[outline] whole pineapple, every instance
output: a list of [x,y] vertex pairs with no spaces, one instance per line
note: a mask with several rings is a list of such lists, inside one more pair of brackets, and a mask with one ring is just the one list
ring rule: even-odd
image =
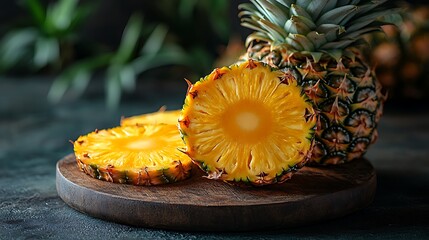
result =
[[304,89],[307,95],[316,105],[318,114],[315,146],[313,150],[312,161],[323,164],[338,164],[362,157],[369,145],[377,139],[377,124],[382,113],[383,102],[385,98],[380,85],[375,76],[373,69],[365,59],[362,50],[368,49],[361,40],[362,35],[374,31],[379,31],[382,24],[375,19],[396,10],[386,7],[386,1],[332,0],[315,1],[305,0],[251,0],[251,3],[240,4],[242,25],[257,31],[248,36],[246,40],[247,52],[246,57],[265,62],[272,66],[284,69],[292,73]]

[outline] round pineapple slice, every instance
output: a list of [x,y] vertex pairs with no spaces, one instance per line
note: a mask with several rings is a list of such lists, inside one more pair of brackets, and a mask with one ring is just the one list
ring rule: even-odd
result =
[[157,125],[127,126],[92,132],[88,135],[79,137],[74,143],[74,150],[78,166],[82,171],[95,178],[116,183],[124,183],[136,185],[155,185],[176,182],[187,178],[191,175],[192,162],[190,158],[178,150],[178,148],[183,148],[183,142],[178,132],[177,127],[173,125],[161,124]]
[[290,178],[292,174],[304,165],[311,155],[316,119],[314,110],[302,90],[293,76],[279,70],[275,70],[268,66],[261,63],[250,60],[238,65],[217,69],[194,85],[190,84],[181,115],[179,119],[179,127],[186,146],[186,152],[201,169],[208,173],[208,178],[234,182],[243,182],[255,185],[263,185],[283,182]]
[[149,124],[168,124],[177,125],[178,119],[180,115],[181,110],[177,110],[165,111],[161,110],[157,112],[140,115],[130,117],[122,119],[121,122],[121,126],[131,126]]

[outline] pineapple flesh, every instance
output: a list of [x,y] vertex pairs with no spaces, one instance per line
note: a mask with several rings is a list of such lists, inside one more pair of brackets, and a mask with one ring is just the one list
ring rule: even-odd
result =
[[252,0],[251,3],[240,4],[242,25],[256,31],[247,37],[246,42],[248,49],[244,59],[255,59],[293,74],[316,107],[317,117],[316,141],[313,151],[311,162],[323,164],[337,164],[361,158],[371,143],[375,142],[378,135],[376,127],[381,115],[385,96],[381,86],[374,75],[374,67],[369,64],[362,53],[370,48],[362,42],[362,35],[374,31],[378,31],[383,23],[376,21],[379,16],[393,13],[396,9],[388,8],[386,0],[374,1],[364,0],[334,1]]
[[148,124],[164,124],[177,125],[178,118],[181,110],[177,110],[165,111],[161,110],[157,112],[139,115],[121,119],[121,126],[136,126]]
[[127,126],[91,132],[87,135],[79,137],[74,143],[74,149],[77,162],[79,169],[94,178],[111,182],[138,185],[156,185],[176,182],[187,178],[191,176],[192,163],[189,157],[177,150],[179,148],[183,148],[183,142],[175,125],[159,124],[157,125]]
[[263,185],[283,182],[290,178],[292,174],[304,165],[310,157],[316,120],[313,107],[293,77],[289,74],[253,60],[249,60],[240,64],[216,69],[210,74],[193,85],[190,84],[181,115],[179,119],[179,128],[186,146],[185,152],[189,155],[198,166],[208,174],[208,178],[232,182],[256,185]]

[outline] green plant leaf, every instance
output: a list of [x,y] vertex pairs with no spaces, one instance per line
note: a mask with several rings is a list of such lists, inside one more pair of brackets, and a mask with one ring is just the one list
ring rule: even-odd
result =
[[27,10],[32,16],[37,25],[41,27],[44,23],[46,15],[44,8],[39,0],[25,0],[24,2],[24,6],[25,6]]
[[48,93],[48,100],[53,103],[58,103],[62,98],[68,89],[72,86],[72,90],[78,97],[82,94],[88,85],[90,80],[91,76],[89,69],[81,68],[74,68],[66,73],[61,75],[55,80],[51,86],[50,90]]
[[163,45],[165,38],[167,34],[168,30],[164,25],[159,24],[154,30],[148,38],[145,43],[141,51],[141,54],[155,54],[160,50]]
[[112,110],[117,108],[120,102],[121,94],[121,85],[120,80],[118,74],[118,72],[113,69],[109,68],[107,71],[106,82],[106,104],[108,108]]
[[125,28],[121,41],[120,45],[112,61],[113,64],[121,64],[125,63],[131,59],[132,54],[136,47],[141,32],[142,24],[142,18],[137,14],[133,14],[130,18]]
[[[181,0],[180,2],[179,0],[178,11],[180,18],[186,21],[191,21],[189,20],[193,19],[193,12],[195,9],[198,3],[198,0]],[[206,1],[208,0],[204,0]]]
[[185,65],[189,66],[189,57],[185,51],[179,47],[175,45],[166,45],[156,54],[150,54],[142,55],[131,62],[131,65],[136,73],[136,74],[140,74],[150,69],[171,64]]
[[78,5],[78,6],[75,11],[72,18],[72,21],[68,30],[68,34],[69,33],[73,31],[82,24],[93,11],[95,9],[96,3],[87,3],[84,5]]
[[0,71],[4,71],[12,67],[25,57],[28,52],[29,52],[32,45],[36,40],[38,36],[36,29],[30,28],[25,28],[17,31],[9,32],[2,40],[0,44]]
[[[54,81],[49,90],[48,95],[48,100],[53,103],[58,103],[62,98],[68,89],[73,85],[75,90],[79,94],[84,91],[84,88],[86,88],[90,80],[91,74],[94,71],[99,68],[107,65],[111,60],[113,56],[110,52],[109,54],[104,54],[94,57],[82,60],[76,63],[63,71]],[[78,81],[83,81],[79,83]]]
[[70,85],[71,78],[68,74],[63,74],[61,75],[55,79],[51,86],[47,96],[49,102],[54,103],[58,103],[62,98],[66,92]]
[[34,55],[33,61],[34,65],[36,68],[40,68],[44,67],[58,59],[60,55],[59,44],[57,40],[58,39],[50,38],[39,37],[35,42]]
[[230,21],[228,15],[227,15],[229,7],[229,1],[227,0],[215,0],[213,1],[202,1],[204,2],[208,5],[206,8],[206,12],[207,12],[214,30],[217,34],[218,35],[225,40],[228,40],[230,36]]
[[54,3],[50,9],[52,10],[47,15],[47,20],[51,21],[53,26],[55,27],[55,30],[59,31],[63,31],[70,27],[74,13],[76,9],[78,4],[78,0],[59,0],[58,2]]
[[86,89],[90,81],[92,75],[90,69],[86,69],[84,68],[77,72],[71,80],[72,86],[72,92],[74,92],[77,96],[81,96]]
[[136,82],[136,73],[132,65],[125,65],[121,67],[119,71],[119,77],[122,88],[126,91],[130,92],[134,90],[135,90]]

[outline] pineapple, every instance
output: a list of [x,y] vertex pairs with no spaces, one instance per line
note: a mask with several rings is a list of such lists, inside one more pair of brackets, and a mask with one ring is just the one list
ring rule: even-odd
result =
[[180,114],[180,110],[165,111],[165,109],[161,107],[160,111],[152,113],[145,114],[121,119],[121,126],[133,126],[137,125],[154,124],[166,124],[177,125],[178,118]]
[[377,76],[383,86],[389,88],[389,94],[392,98],[419,99],[424,98],[425,94],[429,89],[429,5],[415,6],[405,5],[401,6],[404,11],[387,20],[394,22],[399,27],[395,27],[391,25],[383,26],[383,30],[387,33],[385,35],[379,34],[371,34],[367,39],[375,46],[372,55],[373,60],[377,65]]
[[313,141],[316,119],[313,107],[292,75],[279,70],[274,70],[269,66],[259,62],[250,60],[240,64],[216,69],[210,74],[193,85],[189,83],[188,91],[179,121],[179,128],[186,145],[184,152],[189,155],[198,166],[208,174],[208,178],[244,184],[261,185],[284,182],[291,177],[293,173],[303,166],[310,157]]
[[175,182],[186,179],[191,175],[192,163],[189,157],[177,150],[177,148],[184,147],[176,126],[163,124],[157,125],[128,126],[112,128],[112,129],[96,131],[84,136],[79,137],[74,143],[74,149],[77,162],[80,170],[95,178],[111,182],[138,185],[155,185]]
[[373,67],[366,60],[363,53],[369,49],[361,38],[363,34],[379,30],[382,23],[375,20],[380,16],[394,12],[396,10],[386,7],[386,0],[373,1],[365,0],[346,0],[342,1],[326,0],[322,1],[264,0],[251,0],[251,3],[240,4],[242,25],[256,31],[248,36],[246,40],[247,52],[245,58],[258,60],[293,74],[304,89],[306,94],[316,106],[317,118],[316,141],[312,156],[311,162],[323,164],[338,164],[362,157],[369,145],[375,141],[378,135],[376,127],[381,115],[385,94],[375,76]]

